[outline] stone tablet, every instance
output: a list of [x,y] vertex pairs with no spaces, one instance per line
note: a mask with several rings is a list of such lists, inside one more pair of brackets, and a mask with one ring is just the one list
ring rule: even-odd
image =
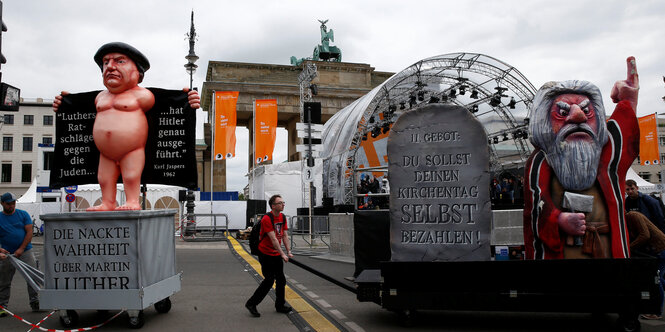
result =
[[490,259],[491,204],[489,194],[489,151],[486,134],[483,127],[464,107],[450,105],[432,104],[403,114],[392,127],[388,141],[389,177],[390,187],[391,243],[392,261],[485,261]]

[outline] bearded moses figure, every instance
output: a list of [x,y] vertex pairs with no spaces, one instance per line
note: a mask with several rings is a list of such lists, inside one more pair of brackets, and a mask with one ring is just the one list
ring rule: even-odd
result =
[[[626,172],[638,154],[639,148],[639,129],[635,111],[638,97],[639,82],[634,57],[627,58],[628,76],[626,80],[615,82],[610,98],[618,105],[607,122],[599,88],[589,82],[576,80],[546,83],[539,90],[534,99],[530,125],[531,141],[536,148],[525,166],[525,180],[524,235],[527,259],[625,258],[630,257],[623,202]],[[562,208],[565,192],[593,196],[593,206],[587,214]],[[572,237],[583,237],[579,244],[572,241]]]

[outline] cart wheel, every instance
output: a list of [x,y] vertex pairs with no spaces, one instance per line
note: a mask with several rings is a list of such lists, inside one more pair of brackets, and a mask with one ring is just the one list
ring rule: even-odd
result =
[[144,325],[145,321],[143,310],[140,310],[137,317],[129,317],[129,327],[133,329],[139,329]]
[[172,304],[169,297],[155,303],[154,306],[155,310],[160,313],[165,313],[169,312],[172,306]]
[[411,309],[405,309],[398,312],[400,323],[405,327],[413,327],[415,324],[415,319],[416,311]]
[[641,324],[639,320],[639,315],[630,315],[620,314],[620,315],[617,321],[617,330],[623,332],[639,332],[641,329]]
[[75,310],[67,310],[66,312],[66,316],[60,316],[60,322],[63,327],[68,328],[69,328],[77,324],[79,316]]

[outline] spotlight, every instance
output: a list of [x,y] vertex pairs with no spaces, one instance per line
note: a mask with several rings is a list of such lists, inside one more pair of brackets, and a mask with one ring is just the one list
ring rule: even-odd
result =
[[470,98],[474,99],[478,99],[479,98],[478,95],[478,91],[475,89],[474,88],[471,92]]
[[499,143],[499,139],[498,136],[495,136],[493,139],[494,144],[498,144]]
[[403,101],[401,102],[400,103],[400,110],[404,110],[405,108],[405,102]]
[[455,98],[456,96],[456,91],[455,89],[451,89],[449,95],[450,98]]
[[374,138],[378,137],[381,133],[381,129],[378,127],[374,127],[371,132],[371,133],[372,138]]
[[309,88],[311,91],[312,95],[317,95],[318,93],[318,86],[315,84],[311,84],[309,87]]
[[388,109],[390,113],[394,113],[397,109],[396,105],[392,104],[390,104],[388,108]]
[[508,139],[508,135],[509,134],[505,133],[503,135],[503,141],[507,141],[509,138]]
[[433,95],[432,95],[429,100],[428,103],[439,103],[440,101],[440,99]]
[[530,121],[528,117],[525,117],[523,121],[525,125],[529,125],[529,121]]
[[511,99],[508,105],[510,109],[515,109],[516,103],[515,99],[512,96]]
[[362,137],[362,140],[365,141],[368,139],[367,134],[366,132]]
[[418,101],[424,101],[424,97],[425,93],[424,91],[418,91],[417,96],[418,94]]
[[390,130],[390,124],[386,122],[386,123],[383,124],[382,129],[382,133],[385,134]]
[[472,114],[473,113],[477,113],[479,110],[479,109],[478,105],[473,105],[471,109]]
[[442,103],[446,103],[448,100],[448,95],[444,94],[443,95],[442,93],[441,98]]
[[460,85],[459,90],[459,94],[461,95],[465,95],[467,86],[463,84],[464,85]]
[[499,94],[494,94],[491,98],[489,104],[494,107],[495,107],[501,104],[501,98]]
[[490,138],[488,138],[488,144],[492,144],[492,139]]
[[411,109],[416,103],[416,96],[414,95],[410,95],[409,100],[409,105]]
[[369,123],[372,124],[376,121],[375,120],[373,115],[371,118],[370,116]]

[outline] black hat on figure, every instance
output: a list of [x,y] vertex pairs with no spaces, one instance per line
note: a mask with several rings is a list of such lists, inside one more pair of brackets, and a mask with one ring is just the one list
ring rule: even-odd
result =
[[148,60],[142,53],[132,46],[128,44],[121,42],[113,42],[102,45],[94,55],[94,60],[103,71],[103,58],[106,54],[113,53],[120,53],[125,55],[129,57],[135,64],[140,74],[139,82],[143,80],[144,72],[150,68],[150,64]]

